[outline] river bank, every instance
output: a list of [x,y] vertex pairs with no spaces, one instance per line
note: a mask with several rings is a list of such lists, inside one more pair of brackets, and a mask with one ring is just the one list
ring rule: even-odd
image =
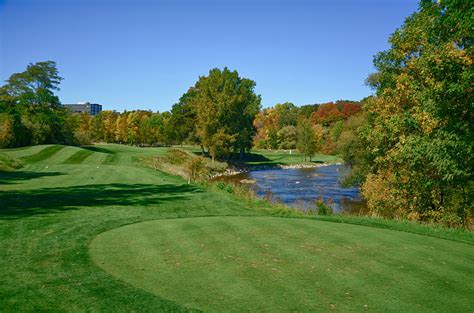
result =
[[214,181],[232,185],[246,185],[257,197],[266,199],[275,203],[281,203],[289,207],[305,212],[313,211],[317,210],[317,203],[322,202],[331,207],[333,212],[337,214],[358,214],[364,212],[366,208],[365,203],[360,195],[360,190],[356,187],[342,187],[341,183],[349,173],[349,169],[341,163],[334,164],[297,164],[268,167],[259,167],[255,170],[236,172],[238,171],[231,172],[235,175],[222,176],[215,178]]
[[306,163],[282,164],[265,164],[249,165],[233,166],[229,166],[224,172],[218,173],[214,175],[209,178],[211,180],[221,177],[226,176],[232,176],[244,173],[255,171],[259,171],[281,169],[302,169],[315,168],[333,165],[339,165],[343,164],[342,162],[328,163],[313,163],[304,162]]

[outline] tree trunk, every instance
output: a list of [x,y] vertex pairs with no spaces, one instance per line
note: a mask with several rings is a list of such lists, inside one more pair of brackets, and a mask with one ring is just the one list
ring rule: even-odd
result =
[[239,156],[240,160],[243,160],[244,156],[244,148],[242,147],[240,147],[240,152]]

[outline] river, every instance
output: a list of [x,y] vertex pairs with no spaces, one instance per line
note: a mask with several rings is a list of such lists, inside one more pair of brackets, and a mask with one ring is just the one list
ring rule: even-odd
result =
[[340,186],[341,181],[347,172],[347,168],[344,165],[336,164],[313,168],[257,170],[223,178],[224,181],[236,183],[243,180],[254,181],[254,184],[247,184],[256,191],[257,196],[262,197],[267,197],[274,201],[280,201],[291,207],[305,210],[314,210],[316,200],[323,199],[326,204],[330,205],[336,214],[345,213],[356,214],[364,209],[365,205],[360,196],[359,188],[353,187],[345,188]]

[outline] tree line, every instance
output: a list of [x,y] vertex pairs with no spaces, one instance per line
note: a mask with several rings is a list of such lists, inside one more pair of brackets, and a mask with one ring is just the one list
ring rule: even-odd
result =
[[112,111],[103,111],[93,118],[87,114],[71,114],[60,103],[58,97],[54,95],[54,91],[59,89],[59,84],[62,79],[58,74],[55,62],[47,61],[29,65],[24,72],[11,75],[6,84],[0,88],[0,147],[17,147],[26,145],[55,143],[66,144],[87,144],[93,142],[103,142],[139,145],[166,145],[188,143],[200,145],[213,159],[217,157],[227,157],[232,153],[237,153],[242,157],[252,146],[252,140],[255,133],[253,121],[260,108],[261,97],[254,92],[255,82],[249,79],[240,77],[237,71],[232,71],[227,68],[210,70],[209,75],[199,77],[198,81],[186,92],[172,108],[171,112],[155,112],[139,110],[120,113]]
[[120,112],[105,110],[93,117],[86,113],[78,114],[70,114],[60,103],[54,91],[58,90],[61,80],[54,62],[48,61],[29,65],[24,72],[13,74],[7,82],[0,90],[0,118],[3,122],[0,132],[0,147],[15,147],[33,144],[59,143],[64,144],[90,144],[94,142],[117,143],[136,145],[157,145],[188,144],[201,145],[202,151],[214,158],[229,158],[232,154],[243,158],[245,152],[253,147],[272,149],[298,149],[310,158],[317,152],[333,153],[336,134],[348,117],[360,111],[361,103],[341,100],[334,103],[309,105],[298,107],[291,103],[278,104],[273,108],[261,110],[261,97],[254,92],[255,82],[239,76],[238,72],[227,69],[212,69],[207,76],[201,76],[196,83],[185,92],[169,112],[156,112],[140,110]]

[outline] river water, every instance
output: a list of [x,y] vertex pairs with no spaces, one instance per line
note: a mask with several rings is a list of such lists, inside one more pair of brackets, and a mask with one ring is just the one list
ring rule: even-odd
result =
[[267,197],[273,201],[280,201],[291,207],[305,210],[315,210],[317,200],[323,199],[326,204],[331,206],[335,213],[343,213],[356,214],[364,209],[365,205],[360,196],[359,189],[354,187],[345,188],[340,186],[340,183],[349,170],[343,165],[337,164],[313,168],[295,169],[280,169],[260,170],[243,173],[225,178],[224,181],[237,183],[243,180],[248,180],[255,181],[255,184],[249,184],[250,188],[254,189],[258,197]]

